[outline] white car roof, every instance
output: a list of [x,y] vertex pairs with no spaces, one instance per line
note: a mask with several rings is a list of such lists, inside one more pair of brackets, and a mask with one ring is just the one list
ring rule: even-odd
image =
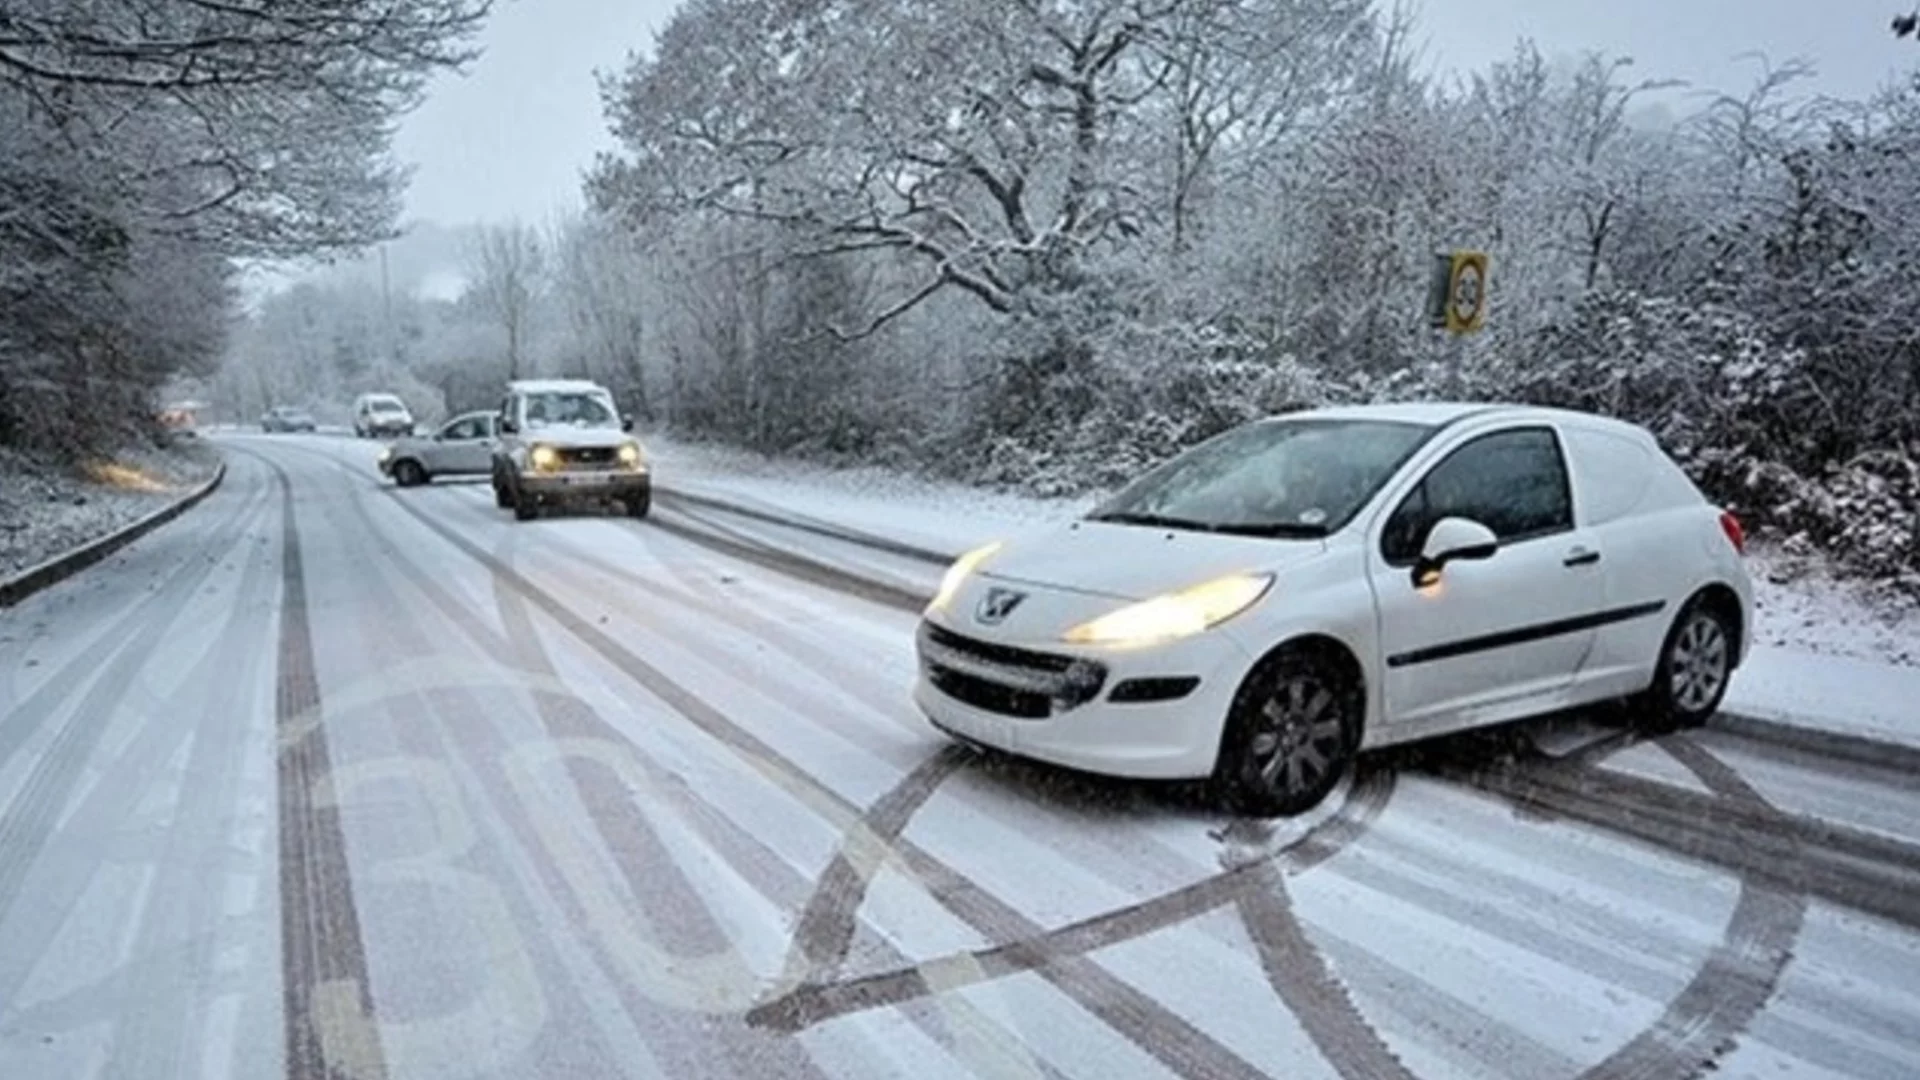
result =
[[1479,416],[1503,420],[1532,420],[1575,423],[1644,435],[1644,429],[1634,424],[1596,414],[1564,409],[1494,402],[1411,402],[1327,407],[1284,414],[1280,418],[1345,419],[1408,423],[1434,427]]
[[508,383],[510,391],[518,393],[559,393],[606,392],[605,387],[591,380],[581,379],[531,379],[514,381]]

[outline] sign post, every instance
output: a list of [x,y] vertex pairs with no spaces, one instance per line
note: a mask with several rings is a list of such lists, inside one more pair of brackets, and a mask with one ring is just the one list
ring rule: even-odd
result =
[[1485,252],[1469,250],[1436,253],[1427,297],[1427,312],[1430,324],[1437,329],[1444,329],[1457,336],[1476,332],[1483,328],[1487,303],[1489,258]]

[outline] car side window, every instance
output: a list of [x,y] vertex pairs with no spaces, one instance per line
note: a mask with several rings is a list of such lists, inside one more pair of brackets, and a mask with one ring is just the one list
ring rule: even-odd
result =
[[480,424],[475,418],[466,418],[449,425],[444,435],[448,440],[457,441],[473,440],[481,437]]
[[1477,521],[1491,529],[1504,545],[1572,529],[1573,509],[1566,465],[1557,438],[1549,427],[1502,430],[1474,439],[1455,450],[1427,474],[1390,517],[1381,537],[1382,555],[1392,563],[1410,563],[1416,559],[1432,526],[1444,517],[1460,517]]

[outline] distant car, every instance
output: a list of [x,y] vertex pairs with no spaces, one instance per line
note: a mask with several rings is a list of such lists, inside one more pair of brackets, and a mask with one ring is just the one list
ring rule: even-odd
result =
[[271,409],[261,418],[261,426],[263,433],[314,432],[317,428],[315,420],[308,411],[295,407],[283,406]]
[[1640,720],[1658,731],[1702,722],[1716,710],[1751,642],[1752,593],[1739,520],[1710,504],[1643,428],[1583,413],[1510,406],[1407,405],[1316,410],[1247,424],[1189,450],[1143,476],[1089,516],[1049,535],[970,551],[949,570],[919,629],[916,703],[936,727],[962,739],[1078,769],[1135,777],[1211,778],[1231,806],[1258,814],[1297,814],[1330,793],[1357,752],[1611,699],[1634,698]]
[[631,421],[622,418],[611,394],[602,386],[587,380],[555,379],[511,382],[497,417],[498,440],[492,456],[492,483],[498,507],[514,509],[517,521],[535,519],[544,507],[583,502],[617,503],[632,517],[646,517],[651,503],[651,470],[642,446],[630,435]]
[[489,410],[459,415],[448,421],[429,437],[403,437],[381,453],[379,468],[401,487],[419,486],[439,476],[486,475],[491,471],[497,414]]
[[415,420],[402,401],[395,395],[384,393],[370,393],[358,396],[353,407],[353,426],[356,436],[363,438],[396,438],[414,434]]

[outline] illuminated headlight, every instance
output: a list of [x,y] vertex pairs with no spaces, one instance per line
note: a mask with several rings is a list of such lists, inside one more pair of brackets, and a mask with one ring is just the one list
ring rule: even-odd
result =
[[626,469],[639,469],[644,463],[644,456],[638,442],[628,441],[620,446],[617,453],[619,463]]
[[1124,607],[1068,630],[1063,639],[1069,643],[1087,645],[1143,645],[1174,640],[1198,634],[1241,613],[1262,598],[1273,584],[1272,575],[1231,575]]
[[957,559],[946,572],[928,610],[944,610],[967,579],[976,569],[1003,546],[1001,542],[995,542],[968,552]]
[[546,445],[536,445],[529,451],[529,463],[536,471],[555,471],[559,469],[561,463],[559,453],[554,447]]

